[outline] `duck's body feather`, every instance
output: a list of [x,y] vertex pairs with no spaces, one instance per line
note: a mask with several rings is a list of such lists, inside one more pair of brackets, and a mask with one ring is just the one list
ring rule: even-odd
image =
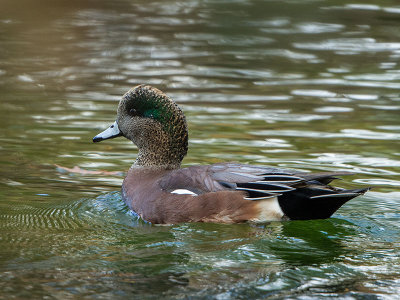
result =
[[[231,163],[194,166],[186,168],[170,170],[131,168],[123,184],[123,191],[124,199],[128,206],[146,220],[155,223],[199,222],[220,222],[229,223],[250,221],[254,222],[277,221],[288,219],[309,219],[328,218],[344,203],[354,197],[364,193],[368,189],[354,190],[347,190],[335,188],[325,184],[338,176],[350,174],[345,172],[321,173],[308,174],[291,170]],[[152,185],[148,186],[151,177]],[[143,201],[144,196],[147,200]]]

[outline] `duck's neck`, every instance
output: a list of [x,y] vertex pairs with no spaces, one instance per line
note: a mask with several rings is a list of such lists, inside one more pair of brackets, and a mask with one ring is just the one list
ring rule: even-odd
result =
[[135,162],[132,167],[137,168],[146,168],[169,169],[179,169],[181,164],[181,159],[179,159],[179,156],[173,155],[168,155],[159,151],[152,152],[148,151],[139,151],[138,156]]
[[188,150],[188,140],[187,129],[174,136],[166,137],[164,133],[161,134],[159,139],[154,136],[151,143],[143,143],[139,149],[138,156],[133,166],[134,167],[156,168],[163,169],[179,169],[182,161]]

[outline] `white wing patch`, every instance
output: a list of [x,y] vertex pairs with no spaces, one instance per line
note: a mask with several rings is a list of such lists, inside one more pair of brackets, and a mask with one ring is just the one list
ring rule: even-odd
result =
[[175,189],[177,190],[173,190],[171,193],[177,194],[186,195],[198,196],[199,195],[189,190],[185,189]]

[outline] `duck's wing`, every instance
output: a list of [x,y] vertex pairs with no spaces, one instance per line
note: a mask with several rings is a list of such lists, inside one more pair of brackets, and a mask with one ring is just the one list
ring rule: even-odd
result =
[[248,193],[247,200],[259,200],[266,197],[273,196],[305,187],[315,190],[312,194],[317,195],[321,189],[321,193],[326,193],[326,190],[333,191],[337,190],[327,185],[333,180],[339,178],[336,176],[348,175],[352,173],[344,172],[306,173],[293,170],[254,165],[248,165],[236,163],[223,163],[219,164],[194,166],[186,168],[174,170],[168,173],[158,181],[163,190],[171,192],[178,189],[186,189],[195,193],[199,194],[224,190],[240,190]]
[[254,166],[250,166],[241,164],[226,163],[224,164],[205,165],[193,166],[186,168],[174,170],[169,172],[159,180],[160,187],[165,191],[170,191],[186,189],[195,193],[199,194],[210,192],[215,192],[223,190],[235,190],[238,183],[256,182],[264,177],[257,175],[265,172],[276,171],[277,169]]
[[212,177],[212,173],[209,173],[210,165],[202,165],[198,166],[193,166],[186,168],[174,170],[166,173],[158,182],[161,189],[166,192],[181,194],[188,194],[192,193],[197,195],[209,192],[214,192],[223,190],[227,189],[222,186],[215,180]]
[[291,191],[295,189],[293,186],[304,181],[304,179],[294,174],[294,170],[289,170],[270,167],[251,165],[247,165],[232,163],[228,163],[226,164],[218,164],[210,166],[211,177],[225,188],[238,190],[246,192],[247,196],[244,198],[247,200],[262,200],[278,196],[283,193]]

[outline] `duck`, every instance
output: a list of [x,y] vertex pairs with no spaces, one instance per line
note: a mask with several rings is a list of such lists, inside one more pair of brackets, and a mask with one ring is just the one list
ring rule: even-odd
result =
[[132,88],[124,94],[118,105],[116,120],[111,126],[93,138],[94,143],[118,137],[124,137],[133,142],[138,148],[138,155],[122,183],[122,197],[127,206],[143,220],[153,224],[173,224],[191,222],[225,223],[263,223],[277,221],[324,219],[331,217],[341,206],[351,199],[367,192],[370,188],[352,189],[343,189],[329,184],[340,176],[352,174],[348,172],[324,172],[314,173],[261,165],[254,165],[231,162],[224,162],[207,165],[195,165],[182,168],[181,164],[188,151],[188,128],[185,116],[180,107],[168,96],[160,90],[149,85],[142,84]]

